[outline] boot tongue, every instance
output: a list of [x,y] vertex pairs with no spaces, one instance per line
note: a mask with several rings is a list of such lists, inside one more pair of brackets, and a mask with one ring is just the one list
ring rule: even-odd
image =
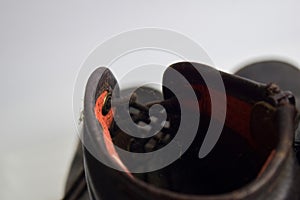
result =
[[[191,113],[196,112],[200,110],[200,120],[197,134],[193,142],[186,152],[175,162],[163,170],[162,174],[168,174],[169,179],[173,180],[169,189],[177,192],[199,194],[218,194],[232,191],[245,185],[256,178],[260,171],[268,155],[261,156],[256,148],[257,142],[251,133],[250,124],[252,115],[252,110],[255,103],[264,100],[265,89],[259,89],[261,85],[238,77],[221,72],[219,72],[224,82],[226,93],[219,90],[216,84],[209,85],[205,83],[203,76],[209,77],[217,70],[205,65],[196,63],[181,62],[171,65],[165,72],[163,76],[163,95],[165,99],[176,99],[175,103],[171,106],[167,107],[167,111],[182,118],[181,113],[184,108]],[[204,143],[206,137],[210,122],[216,123],[220,123],[218,115],[222,110],[217,107],[217,113],[212,114],[212,104],[210,94],[215,95],[226,95],[227,105],[225,126],[216,144],[208,155],[204,158],[200,159],[198,155],[201,147]],[[185,94],[190,85],[196,95],[196,100]],[[170,126],[179,126],[181,120],[176,118]],[[272,131],[269,127],[261,126],[265,128],[264,132],[268,133]],[[185,129],[185,133],[187,137],[190,133],[188,125]],[[185,97],[180,101],[176,96],[178,93]],[[177,89],[177,93],[172,92],[167,86]],[[261,116],[257,119],[262,119],[265,115],[264,109]],[[181,79],[173,75],[181,74]],[[271,150],[267,149],[269,154]],[[265,108],[269,111],[268,107]]]
[[[175,104],[168,110],[178,116],[182,117],[181,114],[182,110],[186,110],[192,113],[199,112],[201,120],[200,119],[198,125],[207,132],[206,136],[202,134],[199,144],[199,149],[203,141],[203,146],[209,143],[214,143],[214,141],[219,139],[218,131],[222,132],[223,124],[243,137],[250,143],[253,143],[249,127],[249,123],[251,116],[251,112],[252,104],[241,98],[244,95],[236,95],[241,93],[240,88],[248,88],[249,83],[231,75],[224,73],[206,65],[198,63],[186,62],[182,62],[180,63],[176,63],[167,68],[163,76],[163,95],[165,99],[176,99]],[[224,85],[222,90],[218,84],[218,75]],[[197,98],[192,98],[192,96],[187,95],[190,88]],[[213,133],[209,132],[211,127],[222,127],[221,130],[214,129]],[[176,94],[166,87],[176,88]],[[181,99],[177,99],[178,94],[185,97]],[[208,121],[208,123],[201,122],[202,119]],[[187,133],[189,132],[187,127]]]

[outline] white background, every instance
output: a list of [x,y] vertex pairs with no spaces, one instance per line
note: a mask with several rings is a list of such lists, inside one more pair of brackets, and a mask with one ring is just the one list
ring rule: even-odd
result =
[[300,2],[295,0],[249,1],[228,0],[224,1],[196,1],[153,0],[149,1],[139,0],[107,1],[85,0],[59,1],[29,0],[25,1],[7,0],[0,0],[0,107],[1,112],[0,119],[1,128],[0,147],[0,199],[27,199],[31,200],[38,199],[48,200],[62,198],[64,183],[76,142],[75,126],[73,121],[72,104],[72,92],[77,73],[83,61],[94,48],[113,35],[128,30],[145,27],[154,27],[167,28],[181,33],[193,39],[203,47],[219,69],[231,72],[255,59],[278,58],[288,61],[298,66],[300,62],[300,29],[299,18]]

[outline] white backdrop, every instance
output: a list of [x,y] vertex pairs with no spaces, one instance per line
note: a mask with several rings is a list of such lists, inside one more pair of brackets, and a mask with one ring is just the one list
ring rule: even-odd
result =
[[131,0],[117,1],[113,0],[107,1],[86,0],[56,1],[26,0],[28,1],[0,0],[0,89],[1,93],[0,104],[1,113],[0,118],[1,129],[0,150],[0,199],[43,199],[48,200],[61,198],[67,171],[73,154],[76,139],[72,109],[72,96],[73,86],[80,66],[91,50],[111,36],[129,30],[144,27],[154,27],[167,28],[184,34],[199,43],[207,52],[218,68],[230,72],[253,60],[269,58],[280,58],[300,66],[300,31],[299,14],[300,2],[295,0],[245,1],[232,0],[222,1],[196,1],[153,0],[149,1]]

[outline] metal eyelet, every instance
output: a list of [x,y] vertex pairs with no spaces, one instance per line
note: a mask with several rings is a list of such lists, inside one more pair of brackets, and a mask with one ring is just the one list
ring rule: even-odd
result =
[[111,108],[111,94],[112,93],[108,92],[104,100],[102,110],[102,114],[103,116],[107,115]]

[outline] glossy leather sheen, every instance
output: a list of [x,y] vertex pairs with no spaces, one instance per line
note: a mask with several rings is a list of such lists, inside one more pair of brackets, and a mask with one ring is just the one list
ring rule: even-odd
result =
[[[233,191],[222,194],[214,195],[200,195],[179,193],[167,190],[145,182],[136,178],[129,178],[127,174],[108,167],[94,158],[88,150],[80,145],[77,155],[74,162],[78,166],[84,161],[84,172],[88,190],[84,191],[72,199],[111,200],[181,200],[185,199],[194,200],[227,200],[231,199],[242,200],[300,200],[300,170],[293,147],[296,124],[296,110],[291,96],[285,96],[283,91],[279,91],[281,98],[277,99],[278,95],[270,93],[270,85],[261,84],[241,77],[221,72],[226,91],[231,97],[246,102],[251,102],[253,105],[258,102],[263,101],[270,103],[275,107],[275,119],[272,126],[276,127],[276,134],[279,140],[275,148],[276,152],[264,171],[260,176],[246,185]],[[91,76],[87,85],[85,99],[83,135],[86,143],[92,144],[101,151],[106,151],[99,140],[94,137],[98,134],[87,134],[87,129],[102,132],[101,128],[95,122],[95,116],[92,109],[97,97],[103,90],[111,90],[117,83],[110,71],[104,68],[98,68]],[[189,77],[190,63],[177,63],[172,67]],[[73,167],[70,177],[78,173],[78,167]],[[196,63],[192,63],[195,67],[204,68],[208,66]],[[71,177],[68,185],[75,184]],[[107,76],[98,76],[104,72]],[[80,155],[81,147],[83,152],[83,157]],[[68,186],[66,191],[70,190],[70,186]]]

